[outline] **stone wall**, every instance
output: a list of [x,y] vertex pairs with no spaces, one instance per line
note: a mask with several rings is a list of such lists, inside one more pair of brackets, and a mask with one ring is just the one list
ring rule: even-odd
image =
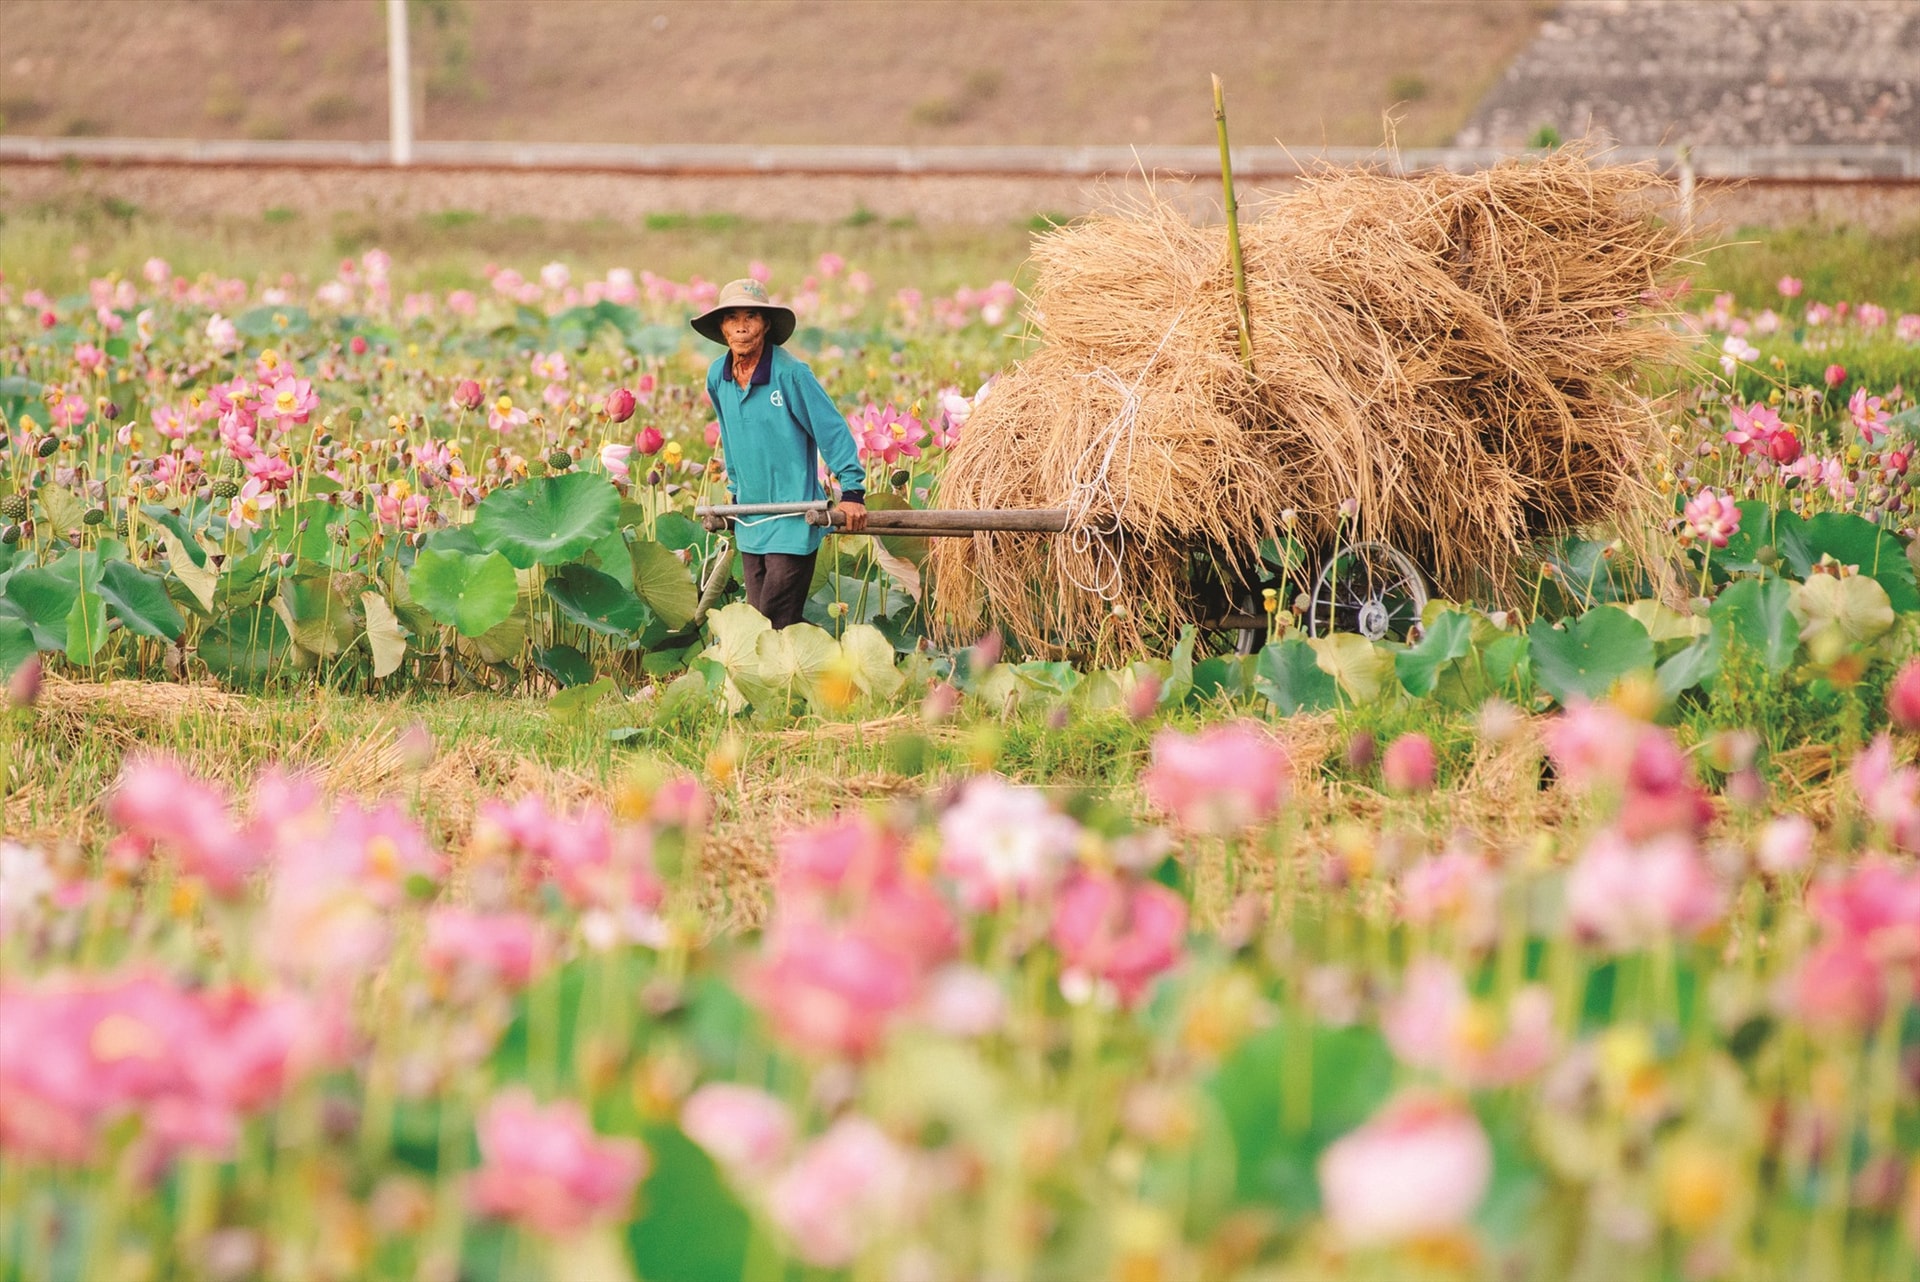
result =
[[1469,118],[1455,141],[1460,145],[1521,146],[1546,125],[1568,140],[1593,135],[1633,145],[1920,144],[1920,4],[1913,0],[1571,0],[1561,5]]

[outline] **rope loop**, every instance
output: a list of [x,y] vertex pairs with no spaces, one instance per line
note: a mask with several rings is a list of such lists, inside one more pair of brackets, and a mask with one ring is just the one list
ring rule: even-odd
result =
[[[1065,571],[1075,586],[1111,602],[1119,598],[1124,582],[1123,560],[1126,538],[1123,516],[1131,498],[1129,488],[1135,445],[1135,428],[1141,403],[1140,389],[1185,314],[1178,313],[1131,386],[1109,367],[1103,365],[1076,378],[1096,380],[1121,395],[1120,408],[1080,454],[1070,472],[1070,486],[1064,505],[1068,513],[1065,537],[1071,552],[1094,563],[1090,581],[1083,580],[1068,560]],[[1122,456],[1123,474],[1120,494],[1115,493],[1112,471],[1116,456]]]

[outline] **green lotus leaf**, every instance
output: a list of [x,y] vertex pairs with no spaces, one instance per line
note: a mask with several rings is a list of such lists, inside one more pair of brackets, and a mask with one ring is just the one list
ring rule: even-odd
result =
[[1338,688],[1334,678],[1320,667],[1313,648],[1299,637],[1289,637],[1264,646],[1255,662],[1253,688],[1273,704],[1276,710],[1285,715],[1329,710],[1338,705]]
[[893,646],[879,630],[869,625],[857,624],[848,628],[838,644],[857,688],[868,697],[883,700],[891,699],[903,687],[905,679],[895,666],[895,654]]
[[507,556],[497,551],[479,554],[422,549],[406,579],[414,601],[439,623],[453,626],[463,636],[476,639],[502,623],[513,613],[518,597],[518,582]]
[[1793,589],[1788,608],[1801,625],[1800,636],[1816,658],[1829,663],[1847,651],[1873,644],[1893,626],[1896,615],[1883,585],[1864,573],[1843,578],[1819,573]]
[[23,619],[8,617],[0,617],[0,676],[10,675],[38,651],[31,626]]
[[1564,705],[1577,698],[1602,699],[1621,678],[1635,672],[1655,668],[1654,648],[1645,626],[1621,608],[1602,605],[1567,623],[1564,629],[1555,628],[1545,619],[1536,620],[1529,631],[1532,668],[1539,685]]
[[272,674],[287,658],[291,647],[289,635],[281,618],[275,610],[261,605],[222,618],[200,638],[195,653],[214,675],[237,684],[253,684]]
[[108,626],[105,601],[97,592],[82,590],[76,594],[66,621],[66,638],[64,647],[67,658],[75,664],[90,664],[105,643]]
[[590,545],[616,531],[620,504],[618,493],[604,476],[588,472],[573,472],[537,478],[494,491],[477,506],[472,532],[483,546],[500,551],[517,568],[524,569],[537,565],[561,565],[578,558]]
[[649,618],[646,606],[619,581],[582,563],[574,563],[562,567],[545,581],[545,591],[565,617],[596,633],[612,636],[630,635],[644,629]]
[[667,627],[676,631],[685,627],[691,621],[698,606],[699,593],[687,569],[673,551],[660,543],[648,540],[637,540],[629,546],[633,585],[640,598]]
[[375,677],[382,678],[396,671],[404,659],[407,647],[407,635],[391,605],[379,593],[365,592],[361,598],[366,624],[365,631],[373,660]]
[[131,633],[149,638],[169,640],[178,638],[184,630],[184,620],[168,595],[164,579],[142,572],[129,562],[113,559],[105,563],[97,586],[101,597]]
[[1313,649],[1317,663],[1324,672],[1333,677],[1342,692],[1355,703],[1369,703],[1378,698],[1394,669],[1391,653],[1356,634],[1340,633],[1331,636],[1311,639],[1306,643]]
[[[1729,648],[1736,645],[1757,655],[1771,674],[1778,675],[1786,671],[1794,659],[1799,643],[1798,627],[1790,610],[1795,587],[1779,579],[1766,580],[1744,579],[1723,591],[1709,610],[1712,671],[1703,673],[1702,680],[1716,674]],[[1687,670],[1676,669],[1675,678]]]

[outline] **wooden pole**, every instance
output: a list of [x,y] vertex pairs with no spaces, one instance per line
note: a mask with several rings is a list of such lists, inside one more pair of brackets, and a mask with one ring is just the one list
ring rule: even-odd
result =
[[1222,82],[1216,73],[1212,78],[1213,101],[1219,148],[1228,244],[1234,280],[1241,358],[1244,367],[1250,375],[1254,373],[1254,364],[1249,307],[1237,212],[1237,202],[1232,174]]
[[[978,532],[1008,532],[1061,533],[1067,529],[1068,514],[1066,509],[1033,509],[1029,510],[870,510],[867,514],[866,533],[892,533],[921,536],[968,535]],[[805,518],[809,524],[837,529],[844,525],[846,514],[836,509],[824,512],[808,512]]]
[[411,163],[413,136],[408,17],[406,0],[387,0],[389,56],[390,163],[395,166],[406,166]]

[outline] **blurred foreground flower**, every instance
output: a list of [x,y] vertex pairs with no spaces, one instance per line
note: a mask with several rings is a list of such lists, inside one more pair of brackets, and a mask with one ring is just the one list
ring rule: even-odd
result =
[[1140,779],[1148,801],[1193,831],[1229,834],[1271,818],[1289,793],[1290,763],[1282,746],[1267,732],[1248,723],[1232,723],[1189,736],[1170,729],[1155,735],[1152,764]]
[[1364,1126],[1333,1143],[1319,1159],[1319,1180],[1326,1217],[1341,1239],[1356,1247],[1385,1246],[1454,1233],[1464,1229],[1490,1187],[1493,1165],[1492,1147],[1476,1116],[1465,1106],[1445,1096],[1409,1090],[1394,1098]]
[[579,1105],[567,1100],[541,1107],[527,1090],[516,1087],[493,1098],[476,1126],[483,1165],[472,1178],[471,1193],[476,1209],[485,1215],[511,1220],[526,1229],[556,1237],[576,1233],[599,1221],[616,1221],[627,1213],[633,1194],[650,1163],[645,1148],[635,1139],[604,1139],[596,1135]]

